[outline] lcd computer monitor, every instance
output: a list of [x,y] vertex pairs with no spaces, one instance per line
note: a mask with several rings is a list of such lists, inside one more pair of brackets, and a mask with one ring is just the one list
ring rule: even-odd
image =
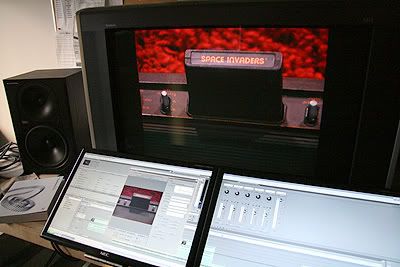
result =
[[298,266],[360,267],[365,266],[371,267],[400,266],[400,229],[398,223],[400,219],[400,197],[380,195],[291,183],[225,173],[222,182],[206,244],[201,261],[202,266],[256,267],[267,266],[293,267]]
[[141,159],[131,159],[91,152],[82,152],[42,232],[43,237],[55,242],[79,249],[87,253],[89,257],[94,257],[111,262],[123,264],[136,264],[140,262],[146,264],[160,266],[190,266],[190,254],[192,250],[196,250],[198,242],[194,242],[199,221],[202,222],[202,208],[208,196],[207,191],[212,185],[212,171],[205,167],[190,167],[177,164],[167,164]]

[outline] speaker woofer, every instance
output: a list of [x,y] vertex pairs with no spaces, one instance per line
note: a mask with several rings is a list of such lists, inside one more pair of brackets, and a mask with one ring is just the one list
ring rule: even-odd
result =
[[67,157],[68,153],[68,148],[67,143],[64,137],[56,129],[46,126],[36,126],[29,131],[26,136],[25,140],[25,144],[26,150],[28,154],[35,163],[43,167],[56,167],[62,165],[65,161]]
[[47,120],[52,118],[55,112],[56,106],[56,98],[52,90],[44,86],[40,85],[30,85],[21,90],[20,101],[21,99],[20,106],[22,111],[25,119],[38,121],[41,120]]

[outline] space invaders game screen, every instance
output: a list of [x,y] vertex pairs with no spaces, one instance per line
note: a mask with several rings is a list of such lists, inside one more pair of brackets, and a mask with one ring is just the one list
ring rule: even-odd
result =
[[186,49],[223,50],[262,52],[267,51],[278,52],[282,53],[283,57],[282,72],[282,77],[308,78],[322,80],[325,78],[325,73],[328,44],[328,29],[320,28],[186,28],[184,29],[163,29],[135,30],[137,64],[139,73],[185,73],[184,59]]
[[[326,72],[330,33],[328,28],[302,27],[266,27],[262,26],[246,27],[217,27],[201,26],[203,27],[129,29],[123,31],[127,34],[115,41],[130,45],[120,45],[124,49],[129,49],[129,52],[118,52],[125,67],[133,66],[128,73],[136,78],[126,80],[120,85],[125,93],[121,101],[133,104],[133,100],[128,102],[132,95],[130,90],[138,90],[137,110],[134,117],[127,116],[126,123],[130,127],[137,126],[145,153],[162,157],[179,158],[183,155],[191,160],[245,168],[260,171],[283,173],[287,170],[286,162],[295,162],[296,168],[292,168],[296,174],[312,176],[315,170],[321,123],[323,119]],[[299,137],[306,142],[299,145]],[[281,143],[276,142],[276,138],[282,139]],[[239,161],[235,155],[242,155]],[[132,130],[129,138],[136,133]],[[229,154],[225,151],[238,151]],[[131,60],[125,60],[128,54]]]

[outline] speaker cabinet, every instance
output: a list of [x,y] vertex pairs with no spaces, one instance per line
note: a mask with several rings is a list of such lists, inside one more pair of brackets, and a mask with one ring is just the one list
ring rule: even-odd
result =
[[23,166],[26,173],[66,173],[74,162],[77,155],[82,148],[91,148],[88,120],[83,87],[82,74],[81,69],[53,69],[51,70],[38,70],[27,73],[3,80],[13,124]]

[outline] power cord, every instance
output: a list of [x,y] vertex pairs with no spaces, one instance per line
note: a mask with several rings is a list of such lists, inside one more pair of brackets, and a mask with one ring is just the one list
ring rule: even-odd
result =
[[46,261],[45,267],[47,267],[51,266],[51,264],[53,260],[57,254],[57,252],[55,251],[53,251],[50,257],[47,262]]
[[59,245],[53,242],[51,242],[51,244],[54,250],[62,257],[68,260],[73,261],[78,261],[80,260],[75,258],[63,251]]
[[17,144],[12,142],[10,142],[0,147],[0,177],[3,171],[4,172],[16,167],[16,165],[20,164],[20,156]]

